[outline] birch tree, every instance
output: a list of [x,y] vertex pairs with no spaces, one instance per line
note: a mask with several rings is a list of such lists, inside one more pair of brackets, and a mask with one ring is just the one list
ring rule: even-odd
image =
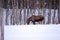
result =
[[58,12],[58,23],[60,23],[60,0],[59,1],[59,5],[58,9],[59,7]]
[[49,4],[49,8],[48,19],[48,24],[52,23],[51,22],[51,11],[52,7],[50,6],[52,6],[51,2],[53,1],[50,0]]
[[4,19],[3,10],[4,9],[0,8],[0,40],[4,40],[4,20],[3,22]]
[[56,0],[54,0],[53,4],[54,2],[54,7],[53,5],[54,9],[53,20],[53,24],[55,24],[55,17],[56,9],[55,11],[56,7]]

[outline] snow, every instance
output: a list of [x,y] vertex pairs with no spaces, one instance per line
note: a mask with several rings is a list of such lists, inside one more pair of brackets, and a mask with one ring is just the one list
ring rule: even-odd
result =
[[4,28],[4,40],[60,40],[60,24],[51,24],[47,25],[48,24],[44,25],[5,25]]

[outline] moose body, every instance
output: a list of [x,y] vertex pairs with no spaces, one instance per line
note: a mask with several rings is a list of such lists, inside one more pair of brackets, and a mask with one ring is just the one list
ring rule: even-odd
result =
[[27,24],[29,24],[31,20],[33,23],[34,24],[36,23],[34,22],[39,22],[45,19],[44,18],[42,15],[38,15],[38,16],[33,15],[27,19]]

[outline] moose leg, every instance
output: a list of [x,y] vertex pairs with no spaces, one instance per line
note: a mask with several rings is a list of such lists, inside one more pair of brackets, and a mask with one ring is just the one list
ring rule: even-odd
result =
[[27,22],[28,25],[30,22]]
[[34,20],[33,23],[34,24],[35,24]]

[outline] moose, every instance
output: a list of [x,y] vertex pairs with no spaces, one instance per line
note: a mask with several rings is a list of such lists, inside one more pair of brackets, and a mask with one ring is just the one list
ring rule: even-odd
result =
[[27,19],[27,24],[31,23],[30,22],[30,21],[34,24],[36,23],[34,22],[39,22],[44,20],[44,16],[40,15],[36,16],[37,15],[33,15]]

